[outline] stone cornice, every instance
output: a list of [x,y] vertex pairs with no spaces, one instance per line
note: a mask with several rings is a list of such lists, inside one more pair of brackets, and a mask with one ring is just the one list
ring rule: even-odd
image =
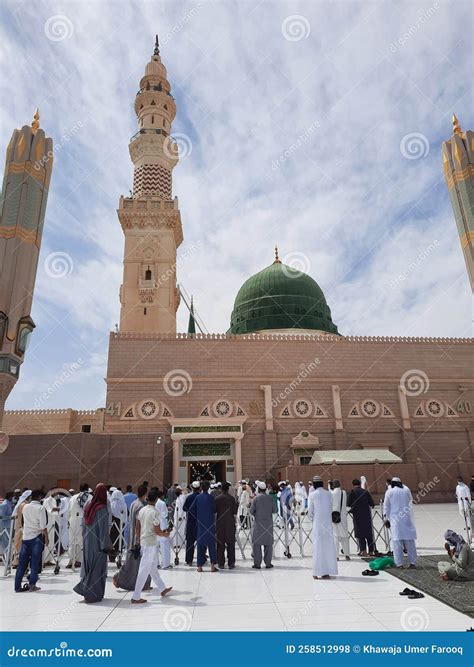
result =
[[357,343],[390,343],[421,344],[430,343],[441,344],[474,343],[474,338],[468,338],[456,337],[452,338],[444,337],[408,337],[386,336],[341,336],[327,334],[323,335],[275,334],[251,334],[247,335],[227,334],[188,334],[184,333],[170,334],[143,333],[137,332],[115,333],[111,331],[110,336],[111,340],[131,339],[144,340],[165,340],[214,341],[218,340],[223,341],[242,342],[283,341],[314,342],[330,344]]

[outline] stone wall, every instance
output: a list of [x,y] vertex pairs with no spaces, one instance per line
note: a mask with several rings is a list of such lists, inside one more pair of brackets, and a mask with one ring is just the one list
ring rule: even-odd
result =
[[59,485],[77,489],[81,482],[88,482],[92,488],[99,482],[108,483],[123,487],[130,483],[135,487],[146,479],[153,485],[163,486],[163,473],[166,456],[165,444],[157,445],[155,434],[122,434],[118,435],[86,433],[72,433],[74,434],[12,435],[6,452],[0,454],[0,492],[5,492],[14,488],[50,488]]

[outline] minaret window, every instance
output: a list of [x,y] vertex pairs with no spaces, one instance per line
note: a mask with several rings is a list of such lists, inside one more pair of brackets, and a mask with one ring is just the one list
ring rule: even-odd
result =
[[148,267],[145,273],[145,280],[152,280],[152,272],[149,267]]
[[154,124],[154,116],[152,115],[151,119],[151,123]]
[[166,127],[166,119],[163,119],[163,127]]

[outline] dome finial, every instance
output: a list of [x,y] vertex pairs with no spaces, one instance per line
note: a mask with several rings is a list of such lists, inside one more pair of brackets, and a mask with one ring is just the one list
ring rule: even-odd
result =
[[154,50],[154,54],[152,55],[158,55],[160,54],[159,47],[158,35],[156,33],[155,45]]
[[274,263],[281,263],[280,259],[279,258],[278,246],[276,244],[275,246],[275,258]]
[[39,122],[40,115],[39,114],[39,109],[37,108],[32,121],[31,126],[34,133],[38,130],[40,125]]
[[457,117],[456,114],[453,114],[452,118],[453,130],[453,134],[460,134],[462,133],[462,129],[461,128]]

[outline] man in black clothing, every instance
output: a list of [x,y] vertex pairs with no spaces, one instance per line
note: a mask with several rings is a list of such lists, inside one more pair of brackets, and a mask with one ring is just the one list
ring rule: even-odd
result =
[[235,540],[236,516],[238,509],[238,505],[236,501],[229,493],[230,483],[224,482],[221,488],[221,492],[215,497],[216,513],[217,562],[220,569],[223,569],[225,565],[225,551],[227,548],[227,556],[229,569],[235,569]]
[[376,549],[373,532],[371,508],[374,508],[374,502],[370,493],[366,490],[361,488],[361,483],[359,479],[354,479],[352,483],[353,487],[348,496],[347,503],[349,510],[352,515],[354,524],[354,534],[358,541],[359,549],[359,555],[367,557],[367,550],[370,555],[375,555]]

